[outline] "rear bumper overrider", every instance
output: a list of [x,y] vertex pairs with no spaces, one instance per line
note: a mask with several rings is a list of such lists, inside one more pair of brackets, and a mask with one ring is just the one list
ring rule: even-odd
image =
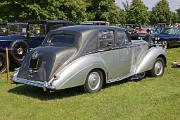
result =
[[21,78],[14,77],[11,79],[12,83],[17,83],[24,84],[32,86],[40,87],[46,89],[50,89],[54,90],[57,88],[50,83],[45,81],[46,82],[37,81],[29,80]]

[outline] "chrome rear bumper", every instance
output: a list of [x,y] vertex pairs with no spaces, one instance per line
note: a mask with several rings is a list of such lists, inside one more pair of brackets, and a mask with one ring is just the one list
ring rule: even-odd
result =
[[14,77],[11,79],[12,83],[17,83],[24,84],[28,85],[33,86],[44,88],[51,89],[56,89],[56,87],[52,85],[52,84],[45,81],[46,82],[36,81],[23,79],[21,78]]

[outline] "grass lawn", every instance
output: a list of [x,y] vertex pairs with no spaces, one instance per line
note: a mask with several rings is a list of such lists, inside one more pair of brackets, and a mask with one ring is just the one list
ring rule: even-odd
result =
[[171,63],[175,60],[180,60],[180,48],[167,49],[168,65],[165,72],[164,76],[160,78],[146,78],[142,80],[137,82],[133,81],[128,81],[115,83],[106,85],[104,89],[97,93],[92,94],[84,93],[76,88],[64,90],[56,92],[50,93],[43,92],[42,89],[23,85],[14,85],[7,83],[5,74],[0,74],[0,120],[44,120],[71,120],[75,119],[80,120],[180,120],[180,68],[171,68]]

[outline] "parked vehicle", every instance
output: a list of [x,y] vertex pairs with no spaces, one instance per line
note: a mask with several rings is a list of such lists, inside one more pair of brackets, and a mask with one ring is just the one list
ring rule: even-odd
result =
[[135,32],[135,28],[141,26],[137,24],[126,24],[122,27],[125,28],[128,33],[131,34]]
[[[9,49],[9,57],[11,58],[11,62],[15,62],[23,60],[22,59],[22,57],[27,50],[27,49],[26,46],[28,45],[23,41],[26,38],[27,34],[27,23],[22,23],[18,22],[20,23],[1,23],[0,26],[0,72],[2,72],[6,71],[6,64],[5,59],[6,61],[5,52],[5,48],[8,47]],[[23,48],[26,48],[26,49],[21,49]]]
[[[72,25],[74,24],[70,21],[66,21],[58,20],[57,21],[51,20],[42,20],[40,21],[27,21],[24,23],[16,22],[18,23],[8,23],[0,25],[2,26],[1,28],[0,45],[0,72],[4,72],[6,69],[4,60],[5,58],[5,48],[8,47],[9,49],[9,54],[10,62],[14,65],[19,66],[23,60],[24,56],[28,51],[29,49],[34,48],[40,45],[43,41],[46,35],[50,30],[60,27]],[[3,26],[7,26],[5,30]]]
[[172,27],[168,27],[164,28],[160,31],[162,32],[152,34],[153,41],[156,43],[162,44],[164,48],[169,48],[175,46],[180,45],[180,28]]
[[78,86],[84,86],[85,91],[90,92],[97,92],[103,87],[104,83],[109,83],[122,80],[126,78],[131,77],[135,79],[142,79],[147,71],[149,73],[153,76],[158,77],[163,75],[166,64],[166,58],[164,49],[162,47],[154,46],[150,46],[147,42],[142,40],[138,41],[132,41],[126,36],[126,32],[122,29],[118,27],[102,26],[72,26],[51,31],[47,36],[45,40],[42,45],[34,49],[27,54],[23,62],[21,67],[14,75],[11,82],[25,84],[33,86],[41,87],[47,89],[58,90]]
[[143,39],[144,40],[147,35],[151,34],[152,30],[153,29],[149,26],[141,25],[137,27],[134,29],[135,30],[131,32],[130,36],[131,40],[142,40]]

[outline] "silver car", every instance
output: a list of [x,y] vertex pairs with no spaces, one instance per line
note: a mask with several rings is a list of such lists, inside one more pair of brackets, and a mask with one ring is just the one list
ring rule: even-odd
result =
[[20,83],[44,88],[45,89],[58,90],[73,87],[80,86],[84,86],[84,90],[88,92],[97,92],[102,88],[104,84],[122,80],[126,78],[138,79],[142,79],[145,75],[145,73],[149,73],[153,76],[158,77],[163,75],[166,64],[166,59],[165,52],[161,47],[149,45],[148,43],[142,40],[132,42],[124,30],[118,27],[104,26],[72,26],[70,27],[60,28],[50,32],[47,36],[42,45],[29,52],[26,56],[20,68],[14,75],[12,81],[15,83]]

